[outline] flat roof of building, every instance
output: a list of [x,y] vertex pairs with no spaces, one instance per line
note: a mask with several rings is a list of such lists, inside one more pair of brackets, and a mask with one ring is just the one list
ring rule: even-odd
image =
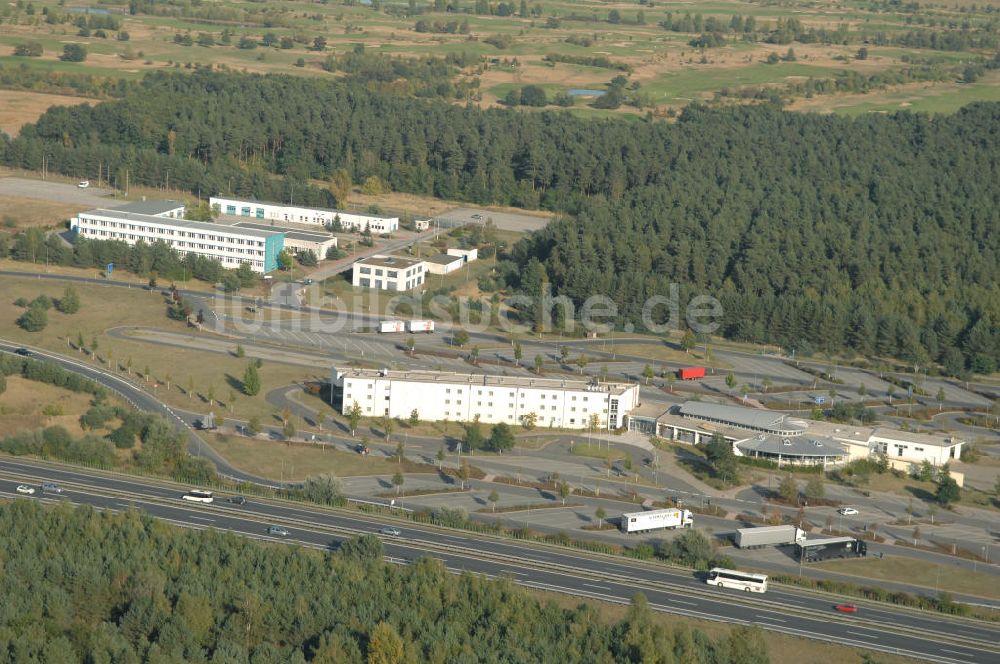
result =
[[335,239],[334,235],[327,233],[294,229],[282,226],[275,226],[250,222],[238,222],[231,225],[236,227],[261,230],[276,231],[284,233],[286,238],[296,240],[321,243]]
[[789,414],[759,409],[696,401],[686,401],[678,409],[679,414],[685,417],[709,419],[725,423],[733,426],[751,429],[761,429],[770,431],[795,434],[803,432],[809,427],[805,421],[790,418]]
[[132,221],[150,224],[167,225],[195,230],[200,232],[215,233],[225,232],[248,237],[266,238],[284,234],[280,231],[265,231],[249,228],[235,228],[230,225],[193,221],[181,219],[125,212],[113,209],[95,209],[79,213],[83,215],[98,216],[128,221]]
[[399,269],[405,269],[423,262],[423,260],[391,255],[375,255],[360,259],[353,264],[356,265],[361,265],[392,268]]
[[147,201],[134,201],[112,208],[118,211],[156,216],[157,215],[165,214],[185,206],[184,202],[173,200],[159,200]]
[[746,438],[747,434],[746,429],[729,426],[707,421],[681,417],[680,415],[673,414],[668,411],[656,418],[657,423],[669,426],[675,426],[684,429],[697,431],[710,434],[718,433],[730,439],[739,440]]
[[394,219],[398,220],[398,217],[376,214],[365,212],[358,212],[331,208],[313,207],[258,200],[250,198],[231,198],[223,196],[213,196],[212,198],[243,203],[265,205],[282,208],[290,208],[304,210],[311,210],[341,214],[345,214],[390,220]]
[[743,452],[755,452],[772,456],[816,457],[847,456],[847,450],[844,445],[830,438],[808,435],[788,437],[762,433],[747,439],[739,441],[735,445]]
[[384,378],[389,380],[425,383],[452,383],[500,387],[511,387],[562,390],[589,391],[600,393],[620,394],[636,386],[638,384],[614,382],[599,383],[551,378],[539,378],[527,376],[510,376],[490,374],[474,374],[417,370],[409,371],[382,369],[373,369],[348,367],[340,371],[345,378],[357,377],[364,378]]
[[809,421],[809,433],[855,444],[863,444],[867,445],[870,437],[874,431],[873,427],[853,426],[849,424],[825,422]]
[[443,265],[450,265],[457,262],[464,263],[464,258],[461,256],[456,256],[445,254],[437,254],[437,255],[422,259],[426,262]]
[[941,447],[951,447],[951,446],[960,444],[964,441],[953,436],[949,436],[938,434],[920,433],[879,427],[874,430],[872,436],[880,438],[903,441],[917,444]]

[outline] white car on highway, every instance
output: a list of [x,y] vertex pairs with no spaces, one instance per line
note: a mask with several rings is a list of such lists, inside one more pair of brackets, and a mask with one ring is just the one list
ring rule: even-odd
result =
[[35,488],[29,485],[20,485],[16,487],[16,492],[22,494],[28,495],[32,495],[36,492]]
[[90,184],[88,180],[83,180],[78,183],[78,187],[81,188],[85,188],[89,187],[89,183]]
[[843,507],[838,510],[839,514],[846,516],[850,516],[859,515],[859,511],[855,508],[849,507]]

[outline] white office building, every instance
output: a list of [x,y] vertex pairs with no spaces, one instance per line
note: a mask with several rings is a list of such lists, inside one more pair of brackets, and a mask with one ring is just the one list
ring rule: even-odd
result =
[[380,255],[374,255],[355,262],[352,267],[352,285],[356,287],[368,288],[391,291],[403,291],[415,288],[423,284],[425,279],[426,265],[422,260],[396,256]]
[[[277,258],[283,248],[283,233],[279,232],[184,220],[175,216],[178,210],[183,217],[183,206],[178,208],[169,202],[161,202],[159,209],[152,203],[132,204],[116,209],[97,209],[79,213],[71,222],[71,227],[82,238],[98,240],[117,240],[133,245],[141,241],[149,244],[163,242],[181,254],[191,253],[218,260],[224,268],[235,269],[246,262],[255,272],[266,273],[278,267]],[[146,214],[130,211],[136,209],[159,210],[161,214]]]
[[278,203],[216,197],[210,197],[210,205],[220,215],[247,217],[258,220],[326,226],[339,222],[343,228],[364,231],[366,228],[375,234],[385,234],[397,231],[399,227],[398,217],[358,213],[326,208],[309,208]]
[[333,370],[334,394],[339,393],[339,411],[346,414],[357,402],[364,416],[408,418],[415,408],[422,420],[467,422],[476,419],[485,424],[504,422],[511,425],[522,424],[526,416],[533,414],[536,426],[576,429],[587,429],[592,415],[597,415],[598,430],[618,429],[626,414],[639,404],[639,385],[630,383],[593,383],[553,378],[539,378],[424,371],[403,371],[348,368]]

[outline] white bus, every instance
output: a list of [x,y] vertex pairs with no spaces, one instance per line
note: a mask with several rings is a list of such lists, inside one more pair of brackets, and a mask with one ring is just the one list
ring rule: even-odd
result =
[[182,499],[189,501],[205,503],[212,503],[214,500],[213,492],[201,490],[191,490],[182,496]]
[[755,592],[762,593],[767,591],[767,576],[765,575],[719,568],[714,568],[709,571],[706,582],[710,585],[740,589],[750,592]]

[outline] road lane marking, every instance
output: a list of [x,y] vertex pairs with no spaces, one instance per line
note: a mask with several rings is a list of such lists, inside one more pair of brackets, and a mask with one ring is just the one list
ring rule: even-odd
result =
[[204,521],[210,522],[214,522],[215,520],[210,518],[193,515],[192,515],[188,518]]
[[765,616],[757,615],[756,617],[760,619],[767,620],[772,620],[778,622],[784,623],[788,621],[786,620],[785,620],[770,616]]
[[501,569],[500,572],[506,574],[521,576],[528,576],[528,574],[524,572],[521,572],[513,570],[505,569]]
[[607,591],[611,591],[611,588],[606,586],[596,585],[598,584],[585,583],[580,584],[587,587],[589,587]]
[[674,604],[678,604],[690,606],[697,606],[697,604],[693,602],[683,601],[684,600],[671,599],[670,602]]
[[850,630],[845,630],[846,633],[856,635],[854,636],[859,636],[863,638],[868,638],[876,640],[880,637],[874,636],[876,635],[862,633]]

